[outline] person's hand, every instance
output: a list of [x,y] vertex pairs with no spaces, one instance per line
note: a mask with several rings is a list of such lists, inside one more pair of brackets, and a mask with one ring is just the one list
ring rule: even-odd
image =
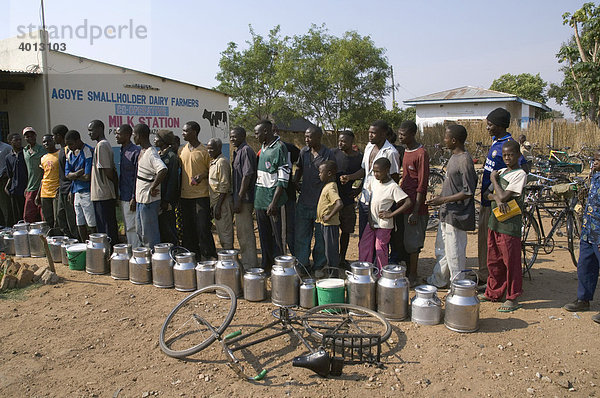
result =
[[238,197],[237,199],[234,199],[233,210],[234,213],[239,214],[241,211],[241,198]]
[[129,203],[129,210],[132,212],[136,211],[136,203],[135,198],[132,198]]
[[386,210],[384,211],[380,211],[378,215],[379,215],[379,217],[383,219],[387,219],[392,218],[392,212]]
[[349,176],[350,175],[341,175],[340,177],[340,181],[342,184],[346,184],[350,181]]
[[40,207],[41,205],[41,200],[39,195],[35,197],[34,202],[36,206]]
[[325,222],[329,222],[333,216],[329,213],[323,215],[322,220]]
[[507,203],[497,202],[499,203],[498,208],[499,208],[501,213],[504,214],[509,212],[510,211],[510,207]]
[[438,196],[431,199],[426,202],[427,205],[431,205],[436,206],[441,205],[444,203],[444,199],[442,196]]
[[150,195],[154,197],[158,196],[160,193],[160,187],[154,187],[150,189]]
[[221,206],[215,206],[213,210],[213,215],[216,221],[221,219],[222,211]]
[[491,173],[490,178],[495,180],[499,175],[499,174],[498,170],[493,170]]
[[193,177],[192,177],[190,181],[190,185],[194,186],[198,185],[198,181],[195,176]]
[[416,225],[417,223],[417,217],[415,213],[410,213],[407,219],[408,223],[408,224],[412,225]]
[[267,208],[266,212],[268,216],[272,216],[277,214],[278,208],[272,201]]
[[162,212],[166,212],[168,210],[169,204],[167,201],[161,201],[160,208],[160,209]]
[[77,177],[75,172],[71,172],[66,175],[66,177],[67,179],[72,180],[76,179]]
[[10,195],[9,191],[7,187],[4,187],[4,191],[6,194],[6,195],[10,196]]

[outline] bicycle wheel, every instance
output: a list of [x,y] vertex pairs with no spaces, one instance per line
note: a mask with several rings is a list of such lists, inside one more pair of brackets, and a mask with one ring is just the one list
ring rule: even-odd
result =
[[[303,324],[309,334],[315,339],[320,340],[323,338],[323,334],[327,332],[352,335],[365,334],[379,335],[382,343],[390,337],[392,331],[390,323],[380,314],[372,310],[352,304],[326,304],[309,309],[302,319]],[[344,341],[345,345],[352,348],[365,347],[376,345],[377,342],[366,338],[364,339],[357,339],[350,342]]]
[[[195,354],[208,346],[215,341],[216,337],[203,322],[208,322],[219,334],[223,333],[232,320],[237,307],[237,300],[234,292],[230,287],[222,285],[210,285],[192,293],[175,306],[163,323],[159,337],[160,348],[168,356],[180,358]],[[203,295],[203,293],[216,293],[217,291],[228,294],[228,299],[222,299],[212,295]]]
[[577,215],[572,212],[567,212],[567,229],[568,249],[570,253],[573,264],[577,266],[579,255],[580,239],[581,227],[579,223]]
[[523,275],[530,270],[536,260],[541,243],[540,228],[533,214],[529,212],[523,212],[522,236],[521,242],[522,250]]
[[[584,163],[582,159],[577,156],[569,156],[567,160],[567,162],[575,165],[581,165],[579,170],[583,170],[584,168]],[[576,171],[577,173],[577,170]]]
[[440,196],[442,187],[444,180],[444,176],[441,172],[436,170],[431,170],[429,178],[428,191],[433,197]]

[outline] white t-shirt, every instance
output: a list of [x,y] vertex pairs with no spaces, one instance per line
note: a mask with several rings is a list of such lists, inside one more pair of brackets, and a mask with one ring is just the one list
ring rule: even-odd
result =
[[395,202],[396,203],[408,197],[408,196],[392,178],[387,182],[382,184],[379,180],[374,178],[369,181],[367,188],[370,192],[371,198],[369,210],[371,218],[374,222],[374,227],[382,229],[393,229],[394,225],[394,218],[384,219],[379,217],[379,211],[389,211]]
[[385,157],[390,161],[391,165],[389,173],[391,175],[400,172],[401,166],[398,152],[394,146],[386,140],[383,146],[375,156],[372,163],[368,163],[371,153],[375,146],[374,144],[370,143],[366,145],[361,166],[365,171],[365,175],[362,194],[360,200],[363,203],[368,205],[370,201],[370,193],[365,187],[371,180],[375,180],[372,171],[372,166],[377,159]]
[[[526,172],[522,169],[517,169],[509,171],[506,167],[498,171],[501,177],[508,182],[508,184],[504,191],[509,191],[513,192],[512,197],[516,197],[520,196],[527,182],[527,176]],[[491,187],[493,188],[493,184]]]
[[166,166],[161,159],[155,147],[150,147],[147,149],[141,151],[138,160],[138,166],[136,184],[136,202],[139,203],[147,204],[161,199],[160,186],[158,186],[159,192],[158,196],[150,196],[150,188],[155,180],[157,175],[161,170],[166,169]]

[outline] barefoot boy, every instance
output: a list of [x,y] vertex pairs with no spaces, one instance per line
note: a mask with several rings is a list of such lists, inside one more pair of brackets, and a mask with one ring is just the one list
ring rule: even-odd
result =
[[321,228],[324,242],[326,261],[328,267],[338,267],[339,263],[339,225],[340,223],[339,212],[343,207],[343,203],[339,195],[335,179],[337,171],[337,167],[335,161],[327,160],[319,166],[319,179],[324,183],[317,205],[316,223],[321,224],[316,227]]

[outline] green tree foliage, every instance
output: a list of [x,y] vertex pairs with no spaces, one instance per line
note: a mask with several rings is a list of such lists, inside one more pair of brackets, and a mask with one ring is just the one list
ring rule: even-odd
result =
[[251,40],[247,41],[248,48],[240,51],[236,43],[230,42],[226,50],[222,52],[219,64],[220,70],[216,77],[220,83],[216,88],[230,95],[235,103],[231,113],[231,119],[235,124],[251,127],[260,119],[276,114],[287,114],[287,102],[284,94],[286,64],[281,54],[286,52],[288,47],[288,39],[280,37],[280,27],[277,26],[271,30],[266,38],[256,34],[250,25]]
[[395,131],[399,128],[402,122],[410,120],[416,121],[416,108],[414,107],[400,108],[395,101],[391,110],[384,110],[378,118],[379,119],[386,120]]
[[556,99],[557,103],[566,105],[579,117],[583,119],[589,119],[598,124],[600,120],[600,8],[593,3],[585,3],[581,8],[572,14],[568,12],[563,15],[563,24],[572,27],[574,33],[570,40],[562,45],[557,55],[558,61],[562,64],[563,80],[560,84],[552,84],[549,91],[549,96]]
[[345,128],[360,130],[385,112],[384,98],[390,91],[387,81],[390,69],[382,48],[377,48],[371,38],[354,32],[347,32],[341,37],[332,36],[324,26],[312,26],[306,34],[281,38],[279,26],[272,29],[266,39],[259,35],[250,28],[251,39],[247,42],[248,48],[241,51],[235,43],[230,43],[222,55],[219,65],[221,70],[217,75],[218,89],[230,94],[235,104],[232,114],[232,122],[251,127],[259,118],[276,116],[278,121],[296,116],[302,116],[316,124],[335,131]]
[[517,75],[507,73],[494,80],[489,89],[516,95],[521,98],[541,103],[545,103],[548,99],[545,94],[545,90],[547,83],[540,77],[539,73],[535,75],[524,73]]

